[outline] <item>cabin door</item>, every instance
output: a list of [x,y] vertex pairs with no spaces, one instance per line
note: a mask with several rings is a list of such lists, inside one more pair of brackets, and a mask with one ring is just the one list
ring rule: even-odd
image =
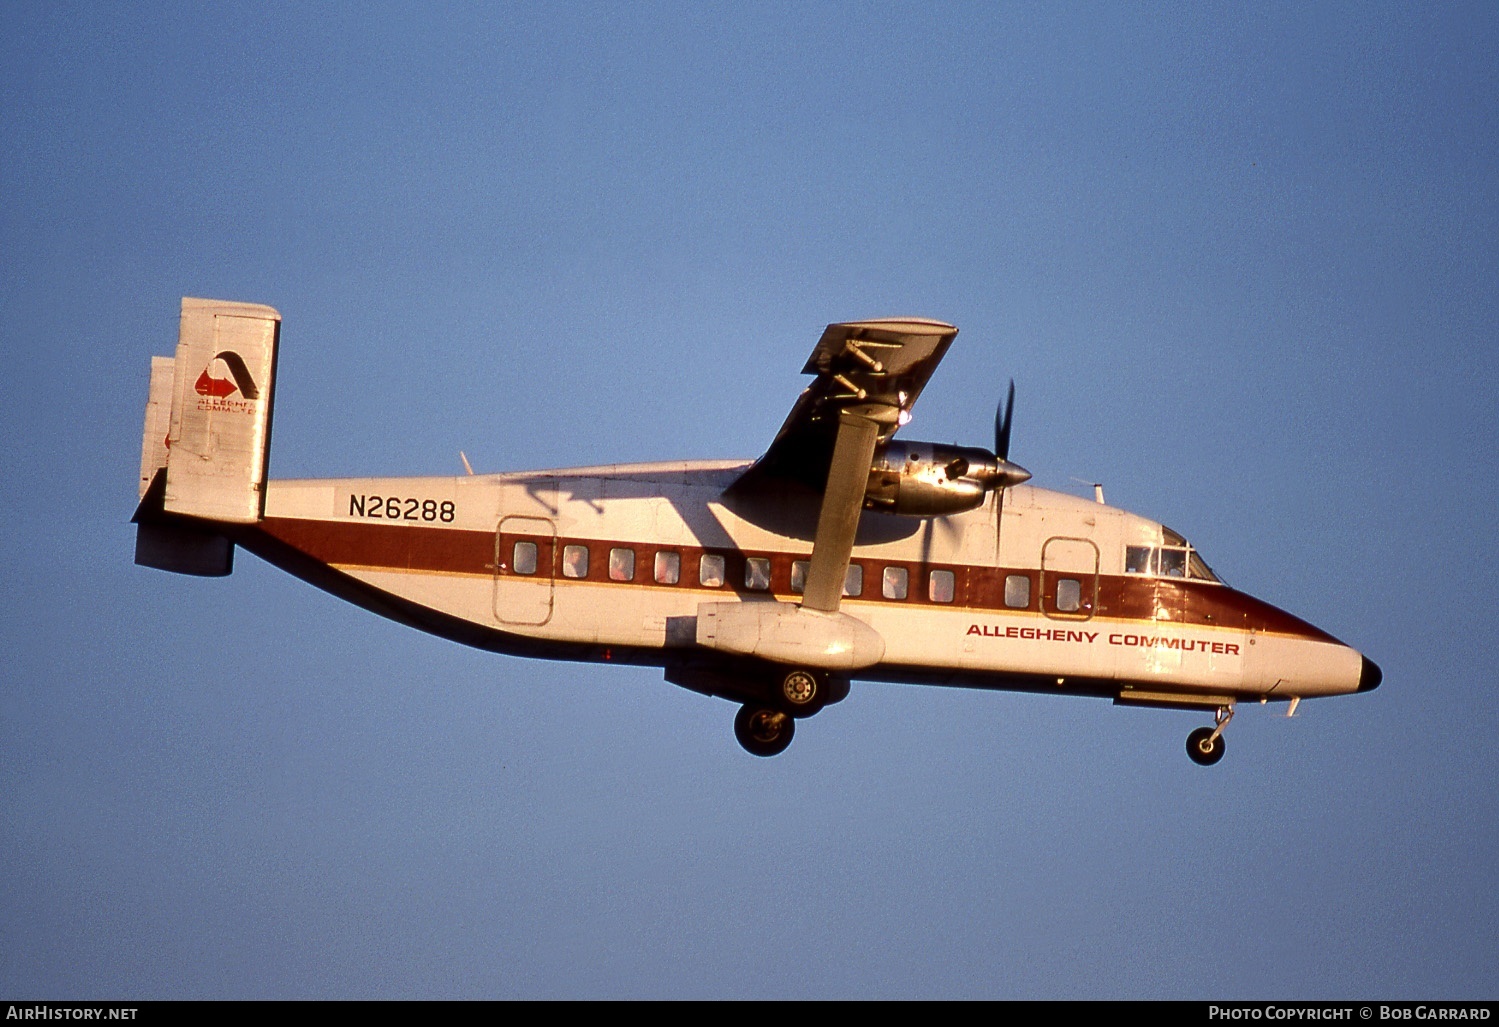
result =
[[1093,540],[1073,537],[1051,537],[1043,544],[1041,610],[1047,617],[1065,620],[1086,620],[1092,617],[1097,605],[1099,551]]
[[502,624],[538,626],[546,624],[552,616],[557,552],[555,526],[550,519],[531,516],[507,516],[499,521],[495,540],[494,569],[494,616]]

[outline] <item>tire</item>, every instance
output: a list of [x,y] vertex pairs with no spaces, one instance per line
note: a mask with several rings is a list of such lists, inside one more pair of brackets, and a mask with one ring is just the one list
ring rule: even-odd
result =
[[783,707],[797,717],[807,717],[819,712],[826,703],[828,690],[824,680],[813,672],[802,669],[794,669],[781,676],[780,695]]
[[1196,763],[1203,766],[1215,765],[1224,756],[1225,746],[1221,733],[1216,739],[1212,739],[1214,729],[1204,727],[1193,731],[1188,737],[1186,746],[1189,757]]
[[734,727],[736,739],[747,752],[758,757],[768,757],[777,755],[785,750],[791,742],[794,734],[795,722],[791,715],[780,710],[758,705],[744,705],[735,718]]

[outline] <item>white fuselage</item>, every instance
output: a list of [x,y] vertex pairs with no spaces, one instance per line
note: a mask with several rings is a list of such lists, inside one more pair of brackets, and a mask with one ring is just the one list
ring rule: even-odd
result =
[[[277,481],[269,484],[264,520],[239,541],[308,578],[307,567],[329,566],[357,597],[376,610],[393,597],[401,618],[418,623],[429,610],[447,633],[490,648],[553,656],[667,664],[695,649],[695,619],[701,603],[799,601],[798,561],[810,560],[817,498],[793,493],[745,508],[725,498],[724,489],[745,469],[745,462],[677,462],[467,477]],[[1205,705],[1249,698],[1293,699],[1358,691],[1362,658],[1357,652],[1298,619],[1212,580],[1126,571],[1126,551],[1163,545],[1162,525],[1119,509],[1043,489],[1020,485],[993,495],[978,509],[945,517],[915,518],[865,512],[853,553],[854,583],[841,608],[884,638],[884,658],[852,676],[993,687],[1038,687],[1166,704],[1174,697]]]

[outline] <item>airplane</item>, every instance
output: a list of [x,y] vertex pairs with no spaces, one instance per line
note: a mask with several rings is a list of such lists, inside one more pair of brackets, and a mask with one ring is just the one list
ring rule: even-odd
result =
[[756,460],[678,461],[445,477],[270,480],[267,472],[281,315],[268,305],[183,298],[175,357],[153,357],[143,436],[135,563],[199,577],[228,575],[237,546],[342,599],[409,626],[470,646],[520,657],[658,667],[669,683],[739,704],[733,731],[747,753],[767,758],[785,751],[799,722],[848,697],[854,683],[902,683],[1106,698],[1117,704],[1212,713],[1213,723],[1190,732],[1187,753],[1199,765],[1214,765],[1224,754],[1223,734],[1239,702],[1277,703],[1371,691],[1383,680],[1375,662],[1311,624],[1224,583],[1182,534],[1106,503],[1027,485],[1031,473],[1009,460],[1014,384],[996,414],[994,450],[894,439],[958,331],[943,321],[895,318],[829,324],[802,370],[813,377],[765,452]]

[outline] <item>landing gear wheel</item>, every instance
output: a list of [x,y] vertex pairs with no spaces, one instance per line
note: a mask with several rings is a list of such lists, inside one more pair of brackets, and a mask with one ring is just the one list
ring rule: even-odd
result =
[[794,716],[801,717],[811,716],[820,710],[825,705],[828,691],[824,681],[811,671],[796,669],[788,672],[782,677],[780,687],[781,695],[786,707]]
[[1225,744],[1221,733],[1214,739],[1215,729],[1204,727],[1193,731],[1188,737],[1186,746],[1189,757],[1196,763],[1203,766],[1210,766],[1217,763],[1224,756]]
[[777,755],[785,750],[791,742],[794,734],[795,722],[791,715],[782,711],[761,706],[745,705],[736,716],[734,724],[736,738],[746,751],[755,756],[766,757]]

